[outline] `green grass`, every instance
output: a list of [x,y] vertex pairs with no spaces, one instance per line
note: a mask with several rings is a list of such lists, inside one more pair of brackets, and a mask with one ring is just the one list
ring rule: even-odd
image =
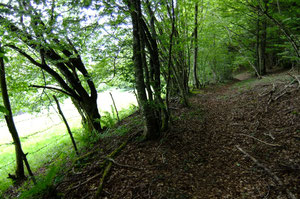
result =
[[277,74],[273,75],[269,75],[265,76],[261,79],[253,78],[239,82],[235,83],[235,84],[233,87],[233,89],[237,89],[241,91],[246,90],[248,90],[258,85],[264,84],[268,84],[272,85],[273,82],[285,82],[292,81],[292,78],[289,76],[285,74]]
[[[38,186],[34,186],[31,184],[24,187],[31,187],[31,189],[24,192],[24,198],[31,198],[27,195],[37,195],[41,192],[47,192],[52,187],[48,184],[52,184],[54,174],[60,171],[54,168],[65,168],[61,165],[67,161],[72,159],[76,156],[69,136],[67,133],[65,125],[62,123],[40,133],[32,132],[32,135],[25,138],[21,138],[22,146],[25,153],[29,153],[27,157],[30,165],[34,173],[44,166],[46,175],[37,176],[38,182]],[[113,130],[108,130],[102,134],[97,134],[92,132],[88,133],[82,128],[80,118],[75,118],[67,120],[72,129],[72,131],[78,147],[80,151],[86,147],[94,144],[97,140],[112,136],[123,136],[129,131],[125,126],[121,126]],[[0,145],[0,196],[12,185],[12,181],[6,178],[10,172],[13,175],[15,167],[15,156],[14,145]],[[101,121],[102,125],[105,124],[108,128],[112,128],[117,122],[116,114],[107,112],[103,116]],[[127,109],[123,109],[118,112],[121,120],[132,114],[137,110],[135,106],[131,106]]]
[[[70,139],[66,131],[66,126],[62,123],[44,132],[30,136],[25,139],[21,139],[23,151],[29,155],[27,157],[30,164],[32,170],[35,172],[42,166],[51,162],[57,159],[63,153],[67,153],[72,154],[74,153]],[[8,187],[12,185],[12,180],[7,179],[8,173],[14,174],[15,164],[15,154],[14,145],[2,145],[0,148],[0,196]],[[69,123],[75,136],[79,132],[79,128],[81,127],[80,119],[76,118],[75,120],[69,120]]]

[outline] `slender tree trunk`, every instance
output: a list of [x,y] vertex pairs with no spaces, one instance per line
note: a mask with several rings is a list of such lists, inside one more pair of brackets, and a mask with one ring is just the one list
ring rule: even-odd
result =
[[[266,73],[266,62],[267,56],[266,52],[267,44],[267,18],[264,14],[263,17],[262,26],[262,30],[261,47],[261,75],[265,75]],[[268,4],[267,6],[268,0],[264,0],[265,12],[268,12]]]
[[60,114],[62,118],[64,123],[65,123],[68,133],[70,137],[75,151],[77,155],[79,155],[75,140],[72,133],[67,121],[60,107],[59,101],[58,100],[54,94],[53,97],[57,105],[57,110],[58,108],[59,114]]
[[195,41],[194,45],[195,43],[194,52],[194,65],[193,69],[194,75],[193,83],[195,88],[199,89],[200,88],[200,84],[198,78],[197,66],[198,50],[198,3],[196,3],[195,6],[195,26],[194,33]]
[[113,105],[115,109],[118,121],[119,122],[120,122],[120,118],[119,115],[115,101],[111,92],[108,93],[110,94],[113,104]]
[[256,69],[258,73],[258,74],[260,77],[262,73],[261,72],[261,51],[260,34],[260,22],[259,11],[257,14],[257,22],[256,26],[257,24],[256,31]]
[[[12,112],[7,89],[6,79],[4,62],[3,57],[0,57],[0,71],[1,85],[2,97],[4,105],[8,112],[5,116],[5,118],[9,131],[11,134],[14,142],[16,158],[16,180],[21,180],[25,179],[23,160],[23,158],[24,154],[22,150],[21,144],[17,130],[15,126],[12,114]],[[0,46],[0,52],[3,52],[1,47],[1,43]]]

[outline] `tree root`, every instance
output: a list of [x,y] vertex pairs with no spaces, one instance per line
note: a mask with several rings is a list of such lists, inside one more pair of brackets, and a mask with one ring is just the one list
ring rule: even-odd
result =
[[100,198],[101,193],[103,189],[104,184],[106,176],[107,176],[112,166],[113,162],[110,160],[119,153],[127,144],[130,139],[129,139],[124,142],[116,149],[107,156],[105,161],[102,163],[100,167],[103,168],[105,167],[103,174],[100,180],[100,183],[96,192],[96,194],[94,198],[96,199]]
[[[239,145],[236,145],[236,148],[249,158],[259,167],[263,169],[264,169],[264,171],[272,177],[278,184],[279,185],[284,188],[284,184],[280,178],[276,175],[269,169],[265,166],[259,162],[258,161],[258,160],[253,157],[242,149]],[[287,188],[285,188],[285,190],[288,196],[288,198],[293,199],[297,199],[295,195]]]
[[96,199],[100,198],[100,195],[103,189],[103,187],[105,179],[109,172],[111,168],[112,164],[112,162],[109,162],[104,171],[101,180],[100,178],[100,183],[96,192],[96,194],[94,198]]

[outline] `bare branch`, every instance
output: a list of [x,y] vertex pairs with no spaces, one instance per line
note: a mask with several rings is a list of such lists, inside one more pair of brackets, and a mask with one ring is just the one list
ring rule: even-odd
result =
[[267,145],[275,147],[279,147],[282,145],[276,144],[274,144],[268,143],[257,138],[256,137],[245,134],[239,133],[241,134],[237,134],[240,135],[245,136],[256,140]]

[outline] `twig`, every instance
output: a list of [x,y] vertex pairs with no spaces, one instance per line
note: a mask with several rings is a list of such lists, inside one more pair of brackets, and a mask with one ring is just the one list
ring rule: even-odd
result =
[[[272,90],[271,90],[268,92],[264,93],[265,91],[259,94],[260,97],[262,97],[275,92],[276,88],[275,84],[271,84],[273,85]],[[268,86],[267,84],[266,86]]]
[[120,122],[119,113],[118,114],[117,105],[116,107],[115,101],[113,97],[111,92],[109,92],[110,95],[115,109],[118,121],[119,122]]
[[[249,158],[259,167],[265,170],[265,172],[269,174],[280,186],[284,187],[284,185],[282,181],[280,180],[278,176],[271,172],[272,171],[265,166],[259,162],[258,161],[258,160],[253,157],[242,149],[239,145],[236,145],[236,148]],[[285,189],[287,194],[290,199],[297,199],[296,197],[293,193],[289,192],[291,191],[287,188]]]
[[117,165],[118,166],[122,167],[135,169],[138,170],[143,170],[143,169],[136,167],[135,167],[128,165],[124,165],[117,162],[113,159],[112,158],[108,158],[106,159]]
[[270,133],[264,133],[264,135],[268,136],[273,140],[275,140],[275,137]]
[[295,75],[289,74],[289,76],[293,77],[296,81],[297,79],[298,85],[299,83],[298,88],[300,88],[300,82],[299,78]]
[[276,144],[274,144],[268,143],[257,138],[246,134],[240,133],[238,134],[244,136],[249,137],[258,141],[267,145],[275,147],[279,147],[282,145]]
[[281,97],[287,93],[287,91],[285,89],[284,92],[283,92],[279,95],[276,97],[275,97],[274,101],[279,99]]

